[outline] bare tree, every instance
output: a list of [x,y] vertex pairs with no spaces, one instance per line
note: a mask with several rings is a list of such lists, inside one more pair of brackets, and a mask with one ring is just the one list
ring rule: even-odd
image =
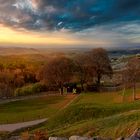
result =
[[63,87],[66,82],[69,82],[72,76],[72,69],[73,65],[71,60],[65,57],[58,57],[52,60],[46,65],[43,68],[43,76],[44,78],[48,83],[57,85],[61,90],[61,94],[63,94]]
[[100,89],[101,79],[103,75],[106,75],[111,77],[111,76],[113,72],[112,73],[112,68],[110,63],[110,59],[109,58],[106,50],[102,48],[97,48],[95,49],[94,49],[90,52],[89,57],[90,55],[91,65],[93,70],[93,74],[96,80],[96,84],[98,89]]
[[131,85],[131,86],[133,89],[133,100],[137,99],[136,98],[136,91],[135,93],[136,89],[136,83],[138,79],[139,81],[140,71],[140,59],[135,57],[135,58],[130,59],[127,64],[123,74],[124,84],[125,85],[129,85],[127,84]]

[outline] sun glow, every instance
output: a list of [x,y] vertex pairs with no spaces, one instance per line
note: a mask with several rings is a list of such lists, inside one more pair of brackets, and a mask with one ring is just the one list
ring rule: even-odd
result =
[[24,44],[41,45],[48,45],[52,44],[56,45],[56,44],[60,45],[61,44],[65,45],[66,44],[70,45],[72,44],[76,44],[80,43],[79,41],[60,33],[61,34],[56,33],[54,36],[51,32],[50,34],[48,33],[44,34],[32,32],[26,31],[16,31],[7,27],[5,27],[1,25],[0,28],[0,43],[3,44]]
[[97,40],[84,39],[76,38],[74,34],[63,31],[55,32],[47,32],[45,33],[29,31],[23,29],[17,30],[13,29],[15,28],[11,28],[1,25],[0,26],[0,44],[5,45],[5,44],[9,46],[10,45],[14,45],[18,46],[23,45],[35,45],[39,46],[56,45],[98,45],[107,44],[108,42],[101,40],[103,41],[96,39]]

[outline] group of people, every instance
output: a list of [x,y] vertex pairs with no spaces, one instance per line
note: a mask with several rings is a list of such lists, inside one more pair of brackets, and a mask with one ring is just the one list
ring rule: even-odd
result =
[[[81,93],[81,90],[79,88],[75,87],[74,88],[66,87],[68,88],[63,88],[63,91],[66,95],[68,93],[77,94]],[[59,90],[61,94],[61,89],[59,89]]]

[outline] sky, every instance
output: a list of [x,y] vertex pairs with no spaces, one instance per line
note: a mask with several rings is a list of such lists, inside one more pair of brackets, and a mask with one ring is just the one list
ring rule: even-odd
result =
[[0,0],[0,46],[12,46],[23,47],[21,46],[44,47],[52,46],[59,47],[61,46],[66,47],[127,47],[140,46],[140,0]]

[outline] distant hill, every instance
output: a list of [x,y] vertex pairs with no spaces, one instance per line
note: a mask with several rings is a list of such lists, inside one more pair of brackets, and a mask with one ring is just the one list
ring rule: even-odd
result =
[[[48,54],[52,56],[56,55],[57,54],[75,55],[81,53],[90,52],[88,51],[92,50],[92,48],[82,47],[83,48],[77,47],[78,48],[74,47],[76,48],[68,47],[58,47],[54,48],[56,47],[43,48],[37,47],[39,48],[30,48],[24,47],[26,48],[20,47],[0,47],[0,55],[20,55],[37,54],[46,54],[44,55]],[[124,55],[131,55],[140,54],[140,47],[135,47],[131,48],[130,47],[126,48],[115,48],[107,49],[108,52],[110,57],[120,57]]]
[[15,55],[28,54],[36,54],[40,53],[40,51],[36,49],[32,48],[27,48],[13,47],[0,47],[0,55]]
[[125,49],[113,50],[109,50],[108,52],[110,57],[119,57],[125,55],[133,55],[140,54],[140,48],[133,48],[135,49],[130,48],[132,49],[127,49],[123,50]]

